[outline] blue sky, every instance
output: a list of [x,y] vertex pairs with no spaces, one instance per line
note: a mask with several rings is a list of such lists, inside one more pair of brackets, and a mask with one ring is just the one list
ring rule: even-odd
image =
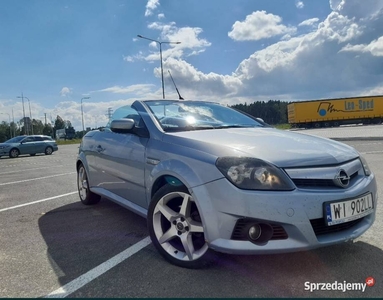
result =
[[161,41],[178,41],[179,45],[162,44],[166,98],[178,98],[168,75],[170,70],[184,99],[203,99],[230,104],[275,99],[290,101],[336,97],[383,94],[383,0],[323,0],[319,1],[273,0],[250,1],[246,0],[96,0],[1,0],[0,5],[0,114],[0,121],[7,121],[13,109],[15,120],[22,118],[21,92],[30,100],[32,118],[42,119],[46,112],[49,119],[58,116],[71,121],[77,130],[81,130],[81,97],[90,96],[83,103],[86,128],[105,125],[108,107],[116,108],[137,99],[162,99],[159,51],[158,45],[147,40],[137,38],[137,34]]

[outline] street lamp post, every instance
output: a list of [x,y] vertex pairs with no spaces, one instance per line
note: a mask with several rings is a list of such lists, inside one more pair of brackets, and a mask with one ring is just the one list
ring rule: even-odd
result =
[[29,107],[30,116],[31,126],[32,135],[34,134],[33,127],[33,123],[32,119],[31,110],[30,101],[28,97],[24,96],[24,99],[25,97],[28,101]]
[[13,108],[12,109],[12,113],[13,127],[14,131],[13,129],[13,135],[15,138],[16,134],[16,130],[15,132],[16,128],[15,130],[16,125],[15,127],[14,113]]
[[23,116],[24,130],[24,134],[25,132],[28,136],[29,134],[28,124],[26,124],[25,119],[25,114],[24,101],[24,97],[22,92],[22,96],[17,96],[17,98],[21,98],[22,100],[23,112]]
[[85,130],[84,125],[84,121],[83,110],[83,106],[82,102],[83,104],[83,99],[90,99],[90,97],[85,97],[81,98],[81,107],[82,121],[83,133],[84,135]]
[[9,118],[9,122],[10,132],[10,137],[12,138],[11,122],[10,114],[8,113],[0,113],[1,114],[7,114]]
[[148,40],[153,41],[159,44],[160,52],[161,71],[162,91],[163,95],[163,99],[165,99],[164,81],[163,68],[162,50],[162,44],[166,43],[167,44],[179,44],[182,42],[172,42],[160,41],[145,37],[141,35],[137,35],[137,37]]

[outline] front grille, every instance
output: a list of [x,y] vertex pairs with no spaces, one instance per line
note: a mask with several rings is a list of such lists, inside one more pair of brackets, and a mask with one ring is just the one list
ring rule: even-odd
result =
[[329,234],[349,229],[363,220],[363,218],[362,218],[348,222],[330,226],[326,226],[324,218],[318,218],[320,219],[316,219],[310,220],[310,222],[314,231],[317,236],[320,235]]
[[[263,222],[255,220],[249,219],[238,219],[234,228],[231,239],[234,240],[248,240],[247,233],[245,229],[246,226],[250,224],[257,223],[266,223],[268,222]],[[280,240],[289,238],[286,232],[282,226],[268,223],[271,227],[272,226],[273,230],[273,234],[271,238],[271,240]]]
[[[327,187],[340,188],[340,187],[334,184],[333,180],[329,179],[293,179],[294,184],[298,187],[302,188],[307,187]],[[358,172],[356,172],[350,176],[350,183],[351,185],[353,180],[358,174]]]

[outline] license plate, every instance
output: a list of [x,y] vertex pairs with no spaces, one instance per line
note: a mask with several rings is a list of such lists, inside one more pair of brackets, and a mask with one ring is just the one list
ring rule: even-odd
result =
[[354,199],[340,202],[328,202],[324,204],[325,210],[325,217],[326,225],[330,226],[343,223],[352,221],[363,217],[373,212],[374,206],[372,195],[371,193]]

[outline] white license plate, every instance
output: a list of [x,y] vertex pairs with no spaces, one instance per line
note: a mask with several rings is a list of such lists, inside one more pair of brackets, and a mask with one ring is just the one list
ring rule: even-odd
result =
[[324,204],[325,212],[325,220],[327,225],[330,226],[347,222],[355,220],[363,217],[373,212],[374,208],[373,198],[371,193],[354,199],[340,202],[328,202]]

